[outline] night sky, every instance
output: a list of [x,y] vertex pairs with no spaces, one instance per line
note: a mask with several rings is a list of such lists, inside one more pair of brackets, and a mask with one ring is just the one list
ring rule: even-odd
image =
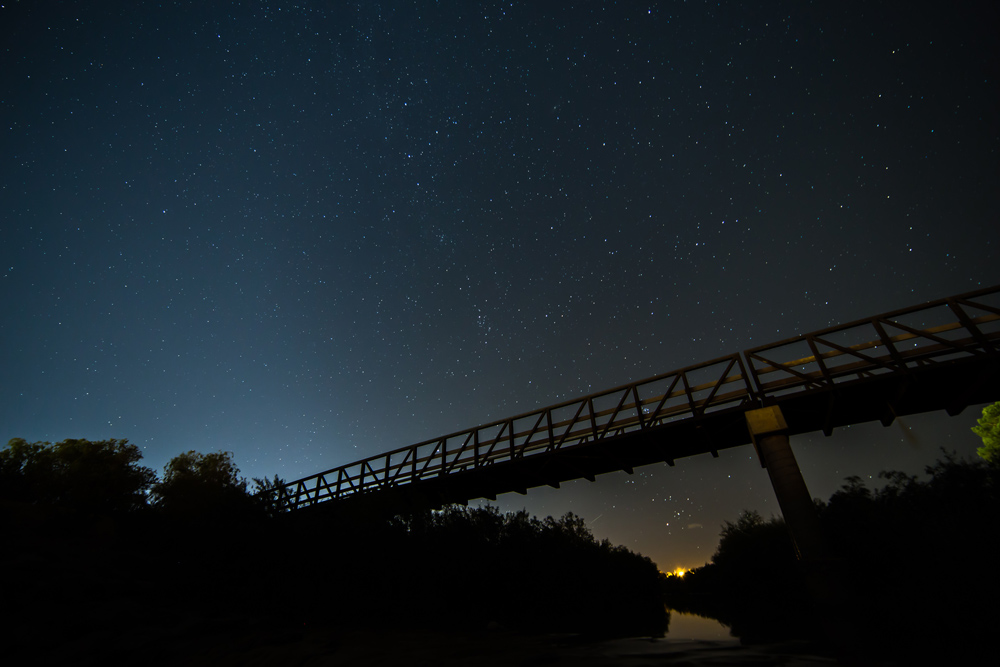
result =
[[[751,3],[247,2],[30,2],[0,5],[0,304],[0,441],[129,438],[155,470],[182,451],[232,451],[243,475],[291,480],[401,446],[822,327],[999,283],[997,236],[1000,195],[997,11],[971,3],[787,2]],[[746,508],[778,512],[765,470],[746,447],[661,465],[499,498],[500,508],[584,516],[595,534],[649,555],[664,569],[702,564],[712,555],[721,523]],[[887,467],[917,473],[945,447],[970,455],[980,442],[969,430],[980,411],[972,407],[955,419],[938,414],[793,439],[811,494],[825,499],[850,475],[873,476]]]

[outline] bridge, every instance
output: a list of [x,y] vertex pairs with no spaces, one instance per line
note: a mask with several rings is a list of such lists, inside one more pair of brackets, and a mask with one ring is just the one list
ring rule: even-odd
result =
[[[578,479],[594,480],[597,475],[662,462],[672,465],[681,458],[754,443],[763,464],[775,469],[782,452],[762,449],[768,435],[779,433],[794,467],[787,436],[817,431],[830,435],[836,427],[874,421],[888,426],[899,416],[941,410],[955,416],[968,406],[1000,400],[1000,285],[808,333],[390,451],[287,483],[278,490],[278,505],[286,510],[357,507],[359,503],[397,510],[460,503],[546,485],[558,488],[561,482]],[[781,499],[774,469],[769,471]]]

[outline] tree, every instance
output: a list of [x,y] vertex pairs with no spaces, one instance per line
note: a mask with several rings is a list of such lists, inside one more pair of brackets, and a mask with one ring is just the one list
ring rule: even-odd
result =
[[769,567],[776,564],[784,568],[794,567],[796,556],[783,519],[774,516],[766,520],[756,511],[744,510],[735,522],[725,521],[720,536],[720,541],[712,560],[713,564],[724,567],[737,567],[745,569],[752,569],[756,567]]
[[977,449],[977,454],[991,464],[1000,464],[1000,401],[984,408],[983,415],[978,421],[978,426],[970,428],[976,435],[980,436],[983,442],[983,447]]
[[[496,621],[509,628],[629,635],[662,635],[667,619],[659,591],[659,572],[652,561],[606,540],[598,543],[582,518],[569,512],[560,519],[532,517],[526,510],[502,514],[494,505],[473,508],[452,505],[437,511],[420,512],[394,518],[391,524],[397,528],[395,546],[380,546],[357,565],[340,565],[340,569],[379,571],[371,566],[388,553],[389,572],[378,577],[360,578],[359,595],[369,598],[374,585],[383,587],[386,597],[393,596],[392,610],[408,618],[424,616],[442,617],[459,624]],[[338,552],[341,559],[351,554],[354,548]],[[448,576],[436,576],[445,562]],[[366,533],[364,550],[372,548]],[[397,568],[397,562],[407,562],[407,568]],[[352,597],[342,589],[339,594]]]
[[155,506],[168,513],[191,516],[200,515],[216,515],[250,508],[252,502],[247,491],[247,481],[239,476],[239,471],[232,459],[233,453],[223,451],[205,454],[190,450],[171,459],[165,468],[163,480],[152,487],[152,498]]
[[51,455],[47,450],[51,448],[51,443],[45,442],[29,443],[20,437],[9,440],[6,448],[0,454],[0,496],[5,500],[19,501],[33,503],[38,501],[38,491],[45,489],[46,478],[51,478]]
[[87,513],[118,514],[135,510],[146,506],[146,493],[156,480],[155,471],[137,464],[142,458],[141,449],[125,440],[90,441],[83,439],[68,439],[54,444],[47,442],[29,443],[21,438],[13,438],[0,453],[0,497],[6,500],[29,504],[59,506]]
[[735,522],[725,521],[720,534],[720,542],[710,563],[689,572],[683,577],[670,577],[662,583],[666,605],[678,611],[685,611],[714,618],[731,627],[732,634],[746,641],[775,641],[792,637],[809,638],[815,634],[817,620],[811,610],[793,545],[783,519],[775,517],[765,519],[756,511],[744,510]]
[[276,474],[272,479],[266,478],[251,478],[254,485],[252,497],[267,517],[277,516],[282,510],[280,493],[286,482]]

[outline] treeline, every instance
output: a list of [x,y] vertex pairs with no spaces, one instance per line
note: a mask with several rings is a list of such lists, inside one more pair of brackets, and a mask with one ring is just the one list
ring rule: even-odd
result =
[[15,633],[21,643],[50,642],[53,627],[71,639],[112,626],[139,635],[146,626],[170,627],[193,614],[246,617],[293,628],[314,627],[321,623],[480,629],[490,626],[532,631],[555,631],[626,635],[662,635],[668,620],[659,591],[661,576],[650,559],[593,537],[579,516],[538,519],[523,513],[502,514],[494,507],[416,511],[387,517],[312,512],[281,513],[274,507],[274,491],[281,479],[247,481],[240,476],[230,454],[187,452],[169,461],[162,479],[141,464],[141,450],[124,440],[31,443],[15,438],[0,453],[0,529],[11,546],[1,554],[3,568],[18,575],[9,579],[4,603],[21,611]]
[[898,472],[882,472],[883,487],[872,489],[854,476],[826,502],[816,502],[831,558],[817,566],[832,591],[831,608],[817,608],[806,585],[808,574],[797,560],[783,520],[748,512],[722,528],[720,544],[710,563],[681,577],[669,577],[664,583],[665,600],[670,608],[714,617],[731,626],[733,634],[751,642],[798,638],[819,638],[832,628],[843,635],[835,639],[854,651],[887,657],[959,654],[984,648],[993,638],[995,601],[1000,593],[1000,574],[992,561],[1000,532],[1000,465],[981,460],[963,462],[948,454],[926,470],[926,481]]
[[452,506],[441,512],[430,512],[393,520],[393,528],[399,531],[409,556],[402,564],[395,581],[405,593],[404,616],[412,616],[429,605],[435,616],[451,623],[480,623],[487,618],[509,628],[584,633],[592,635],[661,636],[666,630],[668,619],[659,590],[660,575],[653,561],[606,540],[597,542],[581,517],[568,513],[560,519],[531,517],[526,511],[505,514],[491,506],[476,509]]
[[247,514],[273,511],[271,489],[281,480],[253,480],[254,490],[249,490],[247,480],[241,477],[230,452],[201,453],[189,450],[168,461],[162,481],[151,468],[140,465],[141,449],[125,440],[90,441],[82,439],[69,439],[57,443],[41,442],[30,443],[20,438],[14,438],[0,452],[0,499],[9,511],[15,507],[55,510],[81,517],[121,518],[153,510],[165,516],[189,517],[206,513]]

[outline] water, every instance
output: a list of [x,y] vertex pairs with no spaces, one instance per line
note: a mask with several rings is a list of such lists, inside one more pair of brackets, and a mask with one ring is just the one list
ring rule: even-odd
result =
[[670,621],[666,638],[672,640],[732,640],[729,627],[722,624],[717,620],[686,613],[670,610]]

